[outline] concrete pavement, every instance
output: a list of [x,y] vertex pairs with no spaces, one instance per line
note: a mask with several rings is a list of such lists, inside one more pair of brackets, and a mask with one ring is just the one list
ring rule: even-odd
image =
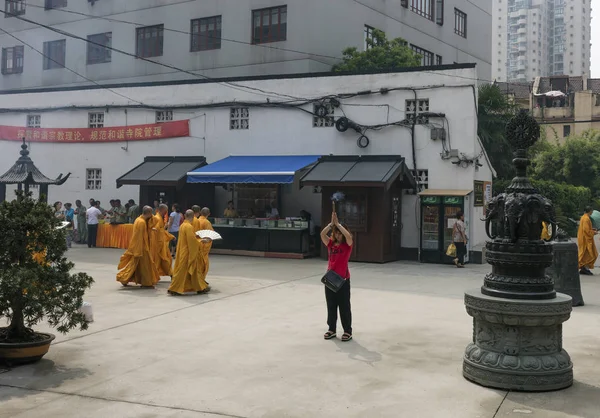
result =
[[395,263],[383,265],[351,264],[354,342],[323,341],[326,308],[320,278],[326,266],[322,260],[272,260],[212,255],[210,281],[214,291],[207,295],[171,298],[166,292],[169,282],[161,282],[155,291],[121,287],[115,280],[116,266],[122,251],[76,247],[69,254],[79,270],[89,272],[97,281],[85,299],[93,304],[95,321],[87,331],[59,335],[43,361],[0,373],[0,417],[22,418],[31,417],[257,417],[455,417],[459,418],[496,417],[600,417],[600,379],[598,354],[600,321],[600,284],[595,277],[582,277],[585,306],[576,308],[564,329],[564,346],[574,359],[576,385],[565,391],[542,394],[524,394],[486,389],[463,380],[461,373],[463,351],[472,335],[472,323],[462,304],[463,290],[479,287],[490,266],[470,266],[461,270],[447,266]]

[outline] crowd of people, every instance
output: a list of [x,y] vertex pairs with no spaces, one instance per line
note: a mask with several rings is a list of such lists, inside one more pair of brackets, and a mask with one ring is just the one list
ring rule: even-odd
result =
[[[191,292],[202,294],[209,292],[211,288],[206,281],[209,267],[209,254],[213,240],[197,237],[196,232],[204,230],[214,230],[208,218],[211,211],[207,208],[193,207],[182,214],[178,205],[174,203],[170,215],[166,204],[160,204],[155,208],[144,206],[141,215],[136,218],[133,225],[133,232],[128,248],[121,258],[118,267],[117,281],[124,286],[135,284],[145,288],[153,288],[160,280],[162,276],[168,276],[172,279],[167,293],[178,296]],[[172,267],[172,257],[175,257],[175,263]]]

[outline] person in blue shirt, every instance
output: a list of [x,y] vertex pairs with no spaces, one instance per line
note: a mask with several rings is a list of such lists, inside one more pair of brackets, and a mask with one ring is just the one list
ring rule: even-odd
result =
[[68,248],[72,248],[72,244],[74,225],[74,210],[71,203],[65,203],[65,211],[64,215],[65,217],[65,221],[70,223],[66,228],[66,239]]

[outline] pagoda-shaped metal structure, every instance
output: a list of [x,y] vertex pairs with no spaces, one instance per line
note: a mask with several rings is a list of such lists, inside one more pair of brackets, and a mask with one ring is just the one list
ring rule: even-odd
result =
[[563,389],[573,384],[573,365],[567,352],[563,349],[562,326],[569,318],[572,308],[572,297],[555,291],[553,279],[546,274],[546,269],[553,264],[553,245],[541,240],[542,222],[548,223],[555,237],[557,230],[553,204],[534,188],[527,177],[528,158],[527,151],[540,137],[540,128],[536,121],[525,111],[514,117],[506,126],[507,139],[515,150],[513,163],[517,174],[506,191],[493,198],[487,207],[486,230],[491,240],[486,243],[486,258],[493,270],[486,275],[482,287],[465,293],[466,310],[473,319],[473,337],[465,352],[463,367],[463,374],[467,379],[485,386],[506,390],[541,391]]
[[65,183],[69,177],[70,173],[63,177],[62,173],[55,179],[48,178],[37,168],[29,156],[29,151],[24,138],[21,146],[20,157],[10,169],[0,177],[0,202],[6,198],[6,185],[18,184],[17,185],[19,191],[29,192],[32,185],[38,185],[40,189],[39,192],[40,198],[47,202],[48,188],[49,185],[61,185]]

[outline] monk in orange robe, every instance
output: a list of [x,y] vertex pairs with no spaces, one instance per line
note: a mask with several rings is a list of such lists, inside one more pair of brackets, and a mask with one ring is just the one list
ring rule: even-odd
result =
[[174,295],[182,295],[188,292],[195,292],[199,294],[208,292],[210,288],[204,279],[202,269],[201,246],[211,240],[206,239],[201,240],[196,236],[193,225],[194,219],[194,213],[191,209],[185,212],[185,221],[180,227],[176,253],[176,258],[171,285],[168,290],[169,294]]
[[[203,277],[205,281],[208,274],[209,268],[209,254],[212,247],[212,239],[207,242],[202,244],[201,251],[202,265]],[[198,230],[209,230],[214,231],[213,227],[211,223],[208,219],[211,213],[208,207],[204,207],[200,212],[200,216],[198,219]]]
[[172,257],[169,248],[169,242],[175,238],[165,230],[164,216],[168,211],[168,206],[162,203],[158,208],[155,215],[151,218],[149,222],[151,230],[150,233],[150,250],[152,255],[153,261],[157,268],[159,276],[172,276]]
[[153,261],[150,249],[149,240],[149,221],[152,216],[152,208],[149,206],[145,206],[141,215],[135,221],[133,227],[133,232],[128,250],[123,255],[118,266],[119,271],[117,275],[117,281],[126,286],[132,282],[148,288],[153,287],[160,279],[156,265]]
[[598,252],[595,244],[594,237],[598,231],[592,227],[593,225],[590,216],[593,212],[592,208],[588,206],[585,208],[585,212],[581,218],[580,221],[577,238],[578,238],[578,257],[580,274],[593,275],[593,274],[590,270],[594,268],[595,261],[598,257]]

